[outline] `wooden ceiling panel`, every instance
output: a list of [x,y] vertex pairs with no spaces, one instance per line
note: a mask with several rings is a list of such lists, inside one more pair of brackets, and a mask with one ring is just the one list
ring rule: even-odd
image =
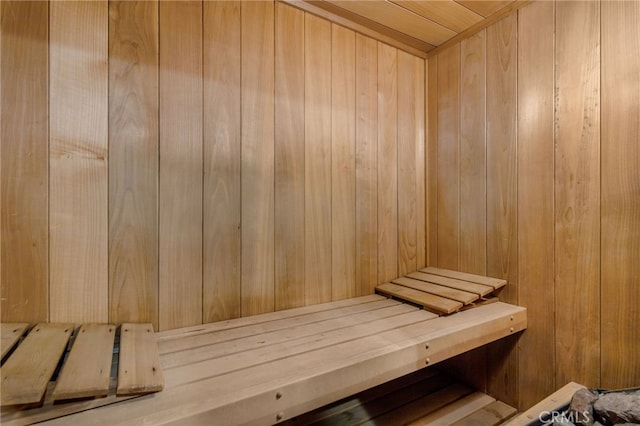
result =
[[505,7],[515,0],[486,1],[482,0],[454,0],[458,3],[485,17],[487,17]]
[[483,16],[460,4],[452,0],[427,1],[423,0],[390,0],[393,2],[423,17],[431,20],[458,33],[483,20]]

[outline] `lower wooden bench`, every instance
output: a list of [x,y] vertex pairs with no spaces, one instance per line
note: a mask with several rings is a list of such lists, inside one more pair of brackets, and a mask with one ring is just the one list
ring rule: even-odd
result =
[[499,302],[440,317],[428,311],[378,295],[362,297],[164,332],[156,334],[165,381],[164,392],[137,397],[110,397],[25,410],[2,410],[2,425],[25,424],[50,420],[51,424],[115,425],[120,424],[271,424],[286,420],[345,397],[415,371],[522,330],[526,327],[526,309]]

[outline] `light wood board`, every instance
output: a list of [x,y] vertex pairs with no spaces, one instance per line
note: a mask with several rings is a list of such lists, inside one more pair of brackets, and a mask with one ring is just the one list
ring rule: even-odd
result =
[[489,396],[481,392],[474,392],[440,409],[435,412],[414,421],[410,423],[411,426],[426,425],[449,425],[453,424],[476,411],[483,408],[492,403],[495,402],[495,398]]
[[398,206],[397,199],[398,195],[397,132],[397,115],[398,111],[397,84],[397,49],[378,42],[378,154],[378,204],[377,208],[378,222],[378,282],[388,281],[398,276]]
[[0,326],[0,350],[1,354],[0,358],[4,359],[5,355],[18,343],[19,339],[23,336],[29,325],[28,323],[2,323]]
[[465,305],[469,304],[479,299],[479,295],[456,289],[431,283],[426,282],[419,280],[406,277],[402,277],[392,280],[393,283],[443,297],[461,302]]
[[83,324],[76,335],[70,352],[56,381],[56,386],[53,393],[53,399],[58,400],[91,397],[100,397],[109,395],[110,376],[116,327],[111,324]]
[[524,426],[539,420],[539,415],[545,411],[549,412],[569,404],[574,394],[579,390],[586,388],[582,385],[574,382],[570,382],[559,389],[507,423],[505,424],[508,426]]
[[0,99],[0,111],[3,119],[0,125],[0,150],[2,154],[0,165],[0,200],[1,255],[2,268],[0,278],[2,284],[1,317],[2,321],[47,321],[49,312],[49,258],[48,254],[49,234],[48,186],[49,162],[48,132],[49,78],[48,48],[49,18],[48,2],[3,1],[0,5],[2,9],[2,39],[0,43],[2,95]]
[[64,351],[73,330],[73,324],[55,324],[39,324],[34,327],[22,343],[0,369],[0,374],[2,378],[1,387],[1,406],[37,403],[43,398],[48,383]]
[[242,1],[241,5],[242,97],[242,139],[241,154],[242,170],[241,174],[242,236],[241,276],[242,316],[253,315],[274,310],[275,303],[274,264],[274,112],[274,6],[273,2],[251,1]]
[[371,294],[378,283],[377,264],[378,253],[377,240],[377,175],[378,171],[377,154],[378,120],[377,107],[377,41],[356,33],[356,76],[355,80],[356,96],[356,275],[357,295]]
[[160,30],[159,34],[160,52],[159,99],[160,104],[159,121],[160,150],[159,173],[159,329],[169,329],[202,323],[202,241],[203,164],[202,113],[203,100],[202,79],[202,3],[193,1],[164,1],[159,3]]
[[[600,2],[557,2],[556,6],[555,65],[555,112],[555,279],[558,284],[555,288],[556,325],[555,341],[556,347],[556,385],[574,380],[591,387],[600,386],[601,320],[601,294],[607,290],[601,288],[601,249],[600,211],[601,207],[600,106]],[[583,348],[575,354],[573,348]]]
[[506,285],[508,280],[472,274],[456,271],[447,270],[440,268],[428,267],[421,270],[421,272],[438,276],[451,278],[457,280],[467,281],[485,286],[491,286],[493,289],[497,289]]
[[275,310],[292,308],[304,305],[305,301],[305,126],[305,64],[304,12],[281,3],[276,3],[275,64],[275,208]]
[[601,386],[610,389],[633,387],[640,383],[640,331],[638,325],[640,318],[638,303],[640,299],[640,287],[637,282],[640,275],[640,216],[640,174],[637,169],[640,162],[640,148],[638,142],[640,130],[640,4],[636,2],[603,2],[601,4],[602,22],[601,42],[602,46],[602,136],[601,159],[602,163],[601,258]]
[[356,251],[356,199],[355,195],[356,175],[355,131],[356,119],[355,64],[355,32],[332,23],[331,56],[331,241],[332,301],[356,296],[356,277],[355,273]]
[[152,324],[129,324],[125,323],[120,326],[120,339],[117,395],[127,395],[162,391],[164,385],[164,380]]
[[305,304],[327,302],[331,300],[331,228],[331,23],[306,13],[305,18],[305,46],[309,47],[305,54]]
[[426,61],[426,72],[427,76],[425,97],[427,101],[427,109],[426,123],[427,131],[426,166],[427,168],[426,187],[427,242],[426,265],[437,265],[437,253],[438,249],[437,242],[438,224],[437,220],[438,208],[438,199],[437,195],[438,189],[438,173],[437,169],[438,163],[438,55]]
[[156,2],[139,2],[117,1],[109,4],[109,72],[109,320],[115,322],[151,322],[158,326],[158,163],[159,153],[158,130],[158,54],[158,6]]
[[[494,291],[494,287],[486,285],[478,284],[467,281],[427,273],[419,271],[407,274],[408,277],[445,286],[448,287],[461,290],[468,292],[477,294],[480,296],[486,296]],[[424,271],[431,268],[423,269]]]
[[519,301],[526,306],[531,314],[527,333],[519,340],[521,357],[519,361],[520,407],[528,407],[555,389],[555,374],[541,374],[528,366],[534,360],[545,366],[551,371],[555,371],[555,353],[546,346],[554,339],[554,317],[548,315],[550,306],[554,305],[555,282],[554,235],[554,112],[553,104],[554,84],[554,5],[550,2],[535,2],[530,6],[520,9],[518,27],[518,246]]
[[459,223],[459,159],[460,83],[460,45],[457,44],[439,54],[437,65],[437,156],[437,230],[437,262],[436,266],[443,268],[458,269],[459,265],[458,253],[460,236]]
[[241,42],[240,3],[233,1],[215,2],[203,2],[203,89],[204,93],[203,150],[204,159],[203,206],[203,323],[218,321],[239,317],[241,313],[241,121]]
[[49,320],[55,322],[106,322],[108,318],[109,291],[108,236],[108,36],[108,8],[106,0],[86,2],[51,2],[49,13],[49,58],[50,64],[49,97],[49,260],[50,264],[49,297]]
[[462,308],[463,304],[452,300],[431,294],[416,290],[391,283],[386,283],[376,287],[377,292],[391,296],[400,298],[423,306],[428,309],[433,310],[439,313],[449,314]]

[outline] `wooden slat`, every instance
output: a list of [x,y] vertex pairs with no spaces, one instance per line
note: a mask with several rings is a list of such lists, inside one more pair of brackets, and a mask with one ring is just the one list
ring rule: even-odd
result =
[[[508,280],[509,285],[502,290],[500,296],[501,300],[510,303],[518,303],[517,204],[517,77],[517,14],[511,14],[487,29],[487,215],[487,275]],[[518,362],[514,339],[508,339],[491,346],[488,350],[488,392],[500,400],[514,406],[518,404],[518,381],[510,379],[517,376]]]
[[442,425],[450,425],[456,422],[478,410],[485,407],[491,403],[495,402],[495,398],[489,396],[481,392],[476,392],[446,406],[427,416],[418,419],[410,423],[411,426],[435,424]]
[[548,367],[548,371],[555,371],[555,352],[548,349],[548,342],[554,340],[555,317],[548,315],[549,307],[554,305],[555,284],[554,247],[554,100],[554,2],[536,2],[519,11],[518,32],[518,206],[518,269],[520,290],[519,304],[526,306],[531,313],[528,330],[519,341],[521,357],[519,361],[520,407],[528,407],[555,390],[555,374],[542,374],[528,367],[533,360]]
[[640,310],[637,305],[640,298],[640,261],[640,174],[637,169],[640,162],[640,145],[637,140],[640,133],[640,2],[609,2],[603,1],[601,5],[602,21],[601,39],[602,47],[602,148],[601,269],[601,386],[610,389],[638,386],[640,382],[640,326]]
[[271,311],[275,308],[274,217],[274,57],[274,6],[273,2],[253,1],[242,1],[241,5],[242,93],[242,145],[241,149],[242,167],[241,179],[242,197],[242,261],[241,273],[242,315],[252,315]]
[[356,34],[356,77],[355,81],[356,93],[356,236],[356,283],[359,295],[371,294],[378,283],[377,264],[378,253],[377,240],[377,135],[377,119],[377,42],[371,38]]
[[457,279],[431,274],[419,271],[407,275],[408,277],[445,286],[464,291],[477,294],[480,296],[486,296],[494,291],[494,287]]
[[356,341],[367,337],[376,335],[433,318],[435,314],[428,318],[429,313],[404,304],[386,309],[363,313],[354,318],[361,318],[364,322],[356,323],[347,319],[311,326],[318,332],[298,339],[287,339],[283,332],[276,333],[274,341],[278,341],[278,335],[285,338],[276,345],[266,345],[259,342],[247,346],[247,350],[242,352],[225,354],[211,359],[204,359],[198,362],[188,359],[188,363],[182,364],[182,360],[176,359],[179,363],[175,368],[167,368],[165,372],[167,386],[173,388],[197,381],[225,375],[231,372],[240,371],[263,365],[266,369],[270,362],[289,359],[296,357],[303,359],[309,354],[352,341]]
[[497,426],[503,423],[507,419],[513,416],[517,412],[516,408],[508,405],[500,401],[495,401],[477,410],[471,414],[452,424],[452,426]]
[[[555,171],[555,277],[558,284],[555,288],[555,309],[556,385],[574,380],[591,387],[600,387],[601,349],[601,294],[606,293],[606,287],[601,287],[601,192],[600,69],[600,2],[556,2],[555,63]],[[583,348],[576,353],[566,348]]]
[[[276,422],[278,412],[281,419],[289,418],[368,388],[417,370],[428,356],[433,363],[510,334],[526,328],[526,309],[502,303],[496,303],[450,316],[431,319],[364,338],[350,341],[239,371],[173,388],[169,387],[150,398],[141,398],[66,417],[53,424],[90,424],[130,422],[153,424],[162,423],[208,423],[213,419],[222,424],[253,422],[267,424]],[[309,389],[323,389],[323,392],[309,392]],[[281,398],[275,398],[278,391]]]
[[126,324],[121,324],[120,338],[117,395],[124,395],[136,394],[161,391],[165,385],[152,324]]
[[373,302],[386,299],[382,296],[378,295],[369,295],[366,296],[321,304],[317,304],[308,306],[246,317],[238,318],[231,321],[224,321],[177,329],[156,333],[156,338],[158,342],[173,340],[179,340],[187,336],[205,334],[216,331],[269,322],[289,318],[299,317],[317,312],[329,311],[334,309],[338,309],[355,305]]
[[398,215],[398,274],[402,275],[417,269],[417,204],[418,200],[417,187],[417,175],[416,149],[418,145],[417,141],[423,133],[423,111],[419,107],[418,95],[422,98],[422,92],[418,90],[418,81],[422,81],[423,77],[419,73],[413,57],[405,52],[398,51],[398,94],[397,131],[398,191],[397,195]]
[[109,60],[109,320],[115,322],[134,321],[151,322],[158,326],[158,164],[159,152],[158,129],[158,2],[111,1],[109,5],[109,57],[115,59]]
[[[358,425],[368,421],[372,421],[378,424],[400,424],[395,421],[396,414],[401,416],[405,408],[404,406],[418,399],[422,399],[426,400],[448,386],[452,384],[452,379],[443,375],[437,375],[420,382],[411,384],[401,388],[388,390],[383,394],[379,395],[376,399],[368,401],[361,399],[361,394],[356,395],[356,399],[352,402],[352,406],[348,406],[329,417],[324,419],[320,422],[314,423],[317,425],[335,426],[344,424],[353,425]],[[377,419],[383,416],[389,417],[389,422],[382,423]],[[302,424],[297,421],[296,424]]]
[[459,158],[459,230],[461,237],[459,243],[459,270],[482,275],[486,272],[486,164],[486,31],[483,30],[473,36],[464,40],[460,44],[460,135]]
[[304,12],[281,3],[276,3],[275,50],[275,199],[275,310],[288,309],[304,305],[305,297],[304,281],[305,277],[305,167],[304,120],[305,78],[304,59],[305,55],[304,34]]
[[463,304],[452,300],[402,286],[390,283],[386,283],[376,287],[376,291],[387,295],[400,298],[424,306],[425,308],[433,310],[440,313],[449,314],[462,308]]
[[378,62],[377,66],[378,76],[378,154],[378,205],[377,209],[378,225],[378,282],[385,282],[398,276],[398,206],[397,199],[398,195],[397,132],[397,115],[398,111],[397,84],[397,49],[378,42]]
[[427,103],[426,109],[427,113],[426,125],[427,129],[426,165],[427,169],[426,183],[427,211],[427,255],[426,264],[437,265],[437,253],[438,249],[437,244],[437,215],[438,209],[437,184],[438,174],[437,170],[438,158],[438,57],[436,56],[426,61],[427,69],[426,93],[425,96]]
[[5,355],[12,349],[23,335],[29,326],[29,323],[2,323],[0,326],[0,350],[1,354],[0,359],[4,359]]
[[437,235],[437,267],[459,269],[459,258],[458,260],[460,235],[459,222],[459,161],[460,89],[460,45],[456,44],[438,56],[437,83],[437,186],[437,227],[435,231]]
[[[228,341],[246,338],[307,325],[323,321],[351,316],[366,312],[397,306],[400,302],[385,299],[361,304],[307,314],[299,316],[235,327],[204,334],[188,335],[179,339],[159,342],[159,352],[163,355],[183,351],[191,351],[197,348]],[[235,320],[231,323],[242,323],[242,321]]]
[[331,196],[331,279],[332,301],[356,296],[356,276],[355,272],[356,254],[356,182],[355,127],[356,123],[355,62],[355,33],[332,23],[331,56]]
[[485,17],[489,16],[512,3],[515,0],[490,0],[486,1],[480,0],[455,0],[456,2]]
[[58,377],[52,399],[57,400],[88,397],[100,397],[108,395],[115,333],[116,327],[111,324],[84,324],[77,333],[72,348]]
[[456,35],[455,32],[421,16],[411,12],[393,3],[387,2],[365,2],[341,1],[331,0],[332,4],[406,34],[417,39],[436,46]]
[[305,54],[305,303],[309,304],[327,302],[331,300],[331,217],[331,23],[309,14],[305,14],[305,44],[308,48]]
[[439,276],[451,278],[458,280],[466,281],[486,286],[490,286],[497,289],[506,285],[507,284],[507,280],[466,273],[438,268],[432,267],[428,267],[421,270],[422,272]]
[[362,425],[371,426],[389,424],[405,425],[421,417],[440,409],[472,392],[472,389],[465,385],[454,383],[436,392],[413,401],[405,405],[401,409],[373,419]]
[[168,329],[202,323],[202,182],[203,178],[202,103],[202,3],[193,1],[161,1],[159,5],[159,37],[160,49],[159,100],[160,104],[159,127],[160,142],[159,183],[159,329]]
[[421,268],[427,266],[427,234],[426,225],[427,221],[426,184],[427,173],[426,142],[426,110],[427,106],[426,85],[426,66],[425,61],[417,57],[413,57],[414,66],[415,72],[413,76],[415,80],[414,85],[415,118],[416,136],[414,140],[415,144],[416,182],[416,225],[417,229],[416,256],[417,268]]
[[7,321],[47,321],[49,311],[49,266],[48,195],[49,156],[48,135],[49,74],[48,51],[49,15],[48,2],[3,1],[0,5],[2,9],[2,40],[0,44],[2,94],[0,98],[0,149],[2,156],[0,163],[0,199],[1,259],[2,267],[0,278],[2,284],[1,319]]
[[479,299],[479,295],[478,294],[466,292],[448,287],[426,282],[415,279],[405,277],[401,277],[396,279],[392,280],[393,283],[401,285],[405,287],[411,288],[443,297],[457,301],[467,305]]
[[49,197],[50,321],[70,321],[80,323],[85,321],[104,322],[108,320],[109,289],[108,276],[108,74],[108,6],[106,0],[82,2],[50,2],[49,19],[50,98],[49,159],[50,168]]
[[452,0],[429,1],[409,0],[390,0],[397,4],[458,33],[483,20],[483,16]]
[[241,313],[241,164],[241,56],[240,3],[233,1],[205,1],[203,5],[203,89],[204,93],[203,152],[204,157],[203,202],[203,323],[239,317]]
[[539,420],[539,415],[544,411],[549,412],[569,404],[574,394],[579,390],[586,387],[574,382],[569,382],[569,383],[530,408],[507,423],[506,426],[524,426]]
[[1,406],[36,403],[42,399],[48,383],[64,351],[73,330],[73,324],[37,324],[22,343],[0,369],[0,374],[2,378],[1,391]]

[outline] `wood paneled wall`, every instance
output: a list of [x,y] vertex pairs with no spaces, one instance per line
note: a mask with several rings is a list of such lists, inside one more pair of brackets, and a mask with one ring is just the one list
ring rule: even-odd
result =
[[637,306],[640,299],[640,143],[640,3],[615,1],[535,2],[428,60],[428,264],[503,277],[510,281],[501,298],[528,308],[528,329],[520,338],[497,342],[484,353],[472,353],[472,363],[486,363],[487,368],[470,368],[473,380],[486,386],[491,395],[524,409],[571,380],[593,387],[622,388],[640,384],[640,311]]
[[2,1],[1,67],[1,280],[3,321],[151,321],[161,330],[372,293],[375,284],[426,264],[424,103],[425,65],[424,60],[279,2],[113,1],[78,2]]

